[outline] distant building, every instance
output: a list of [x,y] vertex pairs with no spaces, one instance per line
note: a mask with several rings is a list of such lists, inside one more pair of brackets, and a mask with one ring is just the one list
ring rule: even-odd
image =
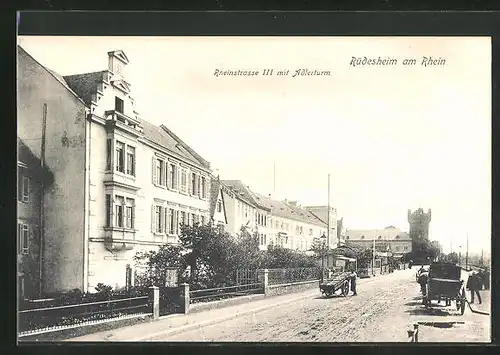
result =
[[270,242],[269,238],[270,234],[269,228],[271,215],[269,206],[264,202],[246,185],[240,180],[222,180],[223,190],[223,196],[226,202],[228,223],[228,233],[235,235],[239,235],[243,226],[250,233],[257,233],[259,238],[259,245],[260,249],[265,250]]
[[358,245],[367,248],[372,248],[375,244],[375,250],[382,253],[391,252],[394,254],[399,255],[405,254],[411,252],[412,248],[412,242],[408,234],[393,226],[390,226],[383,229],[350,230],[350,229],[346,230],[346,243]]
[[224,198],[223,189],[219,178],[212,178],[211,183],[211,187],[210,194],[211,192],[210,201],[210,220],[214,226],[218,226],[220,230],[225,230],[228,224],[227,216],[225,211],[227,210]]
[[330,231],[329,236],[329,248],[335,248],[344,243],[343,237],[338,229],[337,216],[337,212],[336,208],[330,206],[330,214],[328,214],[328,206],[304,206],[303,208],[311,213],[324,222],[328,224],[328,218],[330,218],[329,227]]
[[413,212],[409,208],[408,212],[409,232],[412,240],[419,239],[424,239],[429,240],[429,225],[431,221],[431,209],[428,209],[428,213],[424,213],[423,209],[420,208]]
[[297,201],[279,201],[259,194],[260,199],[270,206],[270,212],[271,216],[270,223],[271,243],[275,245],[279,245],[285,248],[297,250],[305,252],[309,251],[314,241],[324,236],[326,239],[327,229],[327,224],[323,221],[298,204]]

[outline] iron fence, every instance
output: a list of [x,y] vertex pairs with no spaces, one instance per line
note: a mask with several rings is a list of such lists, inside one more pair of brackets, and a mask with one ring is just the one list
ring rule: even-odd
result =
[[213,301],[242,296],[253,294],[263,293],[264,290],[262,282],[248,284],[224,287],[206,289],[202,289],[190,291],[190,304],[196,303]]
[[149,296],[134,297],[94,302],[38,308],[26,309],[18,311],[18,331],[20,335],[38,332],[43,330],[60,329],[77,325],[93,324],[100,321],[105,321],[126,316],[148,314],[152,313],[152,301]]
[[319,268],[287,268],[283,269],[268,269],[268,285],[275,285],[293,283],[297,282],[312,281],[321,279],[323,269]]

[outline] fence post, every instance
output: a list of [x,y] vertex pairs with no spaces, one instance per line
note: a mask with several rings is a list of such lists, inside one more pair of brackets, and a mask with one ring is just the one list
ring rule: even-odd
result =
[[418,342],[418,336],[419,326],[418,324],[414,324],[414,342]]
[[180,303],[181,313],[186,314],[190,313],[189,312],[190,299],[189,292],[189,284],[185,283],[184,283],[180,285]]
[[258,272],[259,273],[258,277],[260,281],[263,284],[264,294],[265,295],[267,296],[269,293],[269,289],[268,278],[269,270],[267,269],[259,269]]
[[152,297],[153,302],[152,304],[152,308],[153,320],[155,320],[155,321],[159,319],[159,288],[155,286],[152,286],[148,289],[150,289]]

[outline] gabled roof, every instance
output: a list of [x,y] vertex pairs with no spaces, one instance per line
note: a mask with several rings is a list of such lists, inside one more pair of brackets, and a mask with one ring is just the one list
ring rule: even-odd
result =
[[161,146],[167,150],[173,153],[182,157],[191,162],[204,167],[209,168],[210,167],[206,165],[206,161],[200,161],[181,146],[179,142],[171,135],[167,133],[164,129],[149,122],[138,117],[138,121],[142,124],[143,128],[144,137],[148,140]]
[[257,194],[250,190],[250,188],[244,184],[241,180],[223,180],[223,183],[228,187],[236,194],[240,196],[246,202],[256,207],[267,211],[271,211],[271,206],[264,201],[259,198],[258,194]]
[[253,200],[248,192],[242,187],[244,186],[240,180],[221,180],[221,184],[227,189],[232,192],[232,193],[236,198],[249,205],[253,207],[258,208],[258,207]]
[[129,63],[129,59],[128,58],[124,52],[123,50],[116,50],[108,52],[108,55],[113,55],[119,58],[123,61],[128,64]]
[[220,191],[220,180],[217,178],[211,178],[210,191],[210,197],[209,214],[211,220],[214,216],[218,199]]
[[316,217],[308,211],[302,208],[297,206],[293,206],[283,201],[274,200],[268,197],[262,196],[264,195],[259,195],[261,199],[271,206],[271,213],[276,216],[293,220],[325,227],[328,225]]
[[97,90],[98,85],[102,82],[104,75],[105,71],[98,71],[95,72],[65,76],[63,78],[70,88],[88,105],[90,105],[92,100],[92,96]]

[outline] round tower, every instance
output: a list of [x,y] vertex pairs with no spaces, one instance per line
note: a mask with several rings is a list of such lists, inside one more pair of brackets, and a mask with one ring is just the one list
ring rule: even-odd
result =
[[429,239],[429,225],[431,221],[431,210],[430,208],[426,214],[421,207],[413,212],[408,208],[408,221],[410,226],[409,231],[410,236],[413,240],[416,238],[420,238]]

